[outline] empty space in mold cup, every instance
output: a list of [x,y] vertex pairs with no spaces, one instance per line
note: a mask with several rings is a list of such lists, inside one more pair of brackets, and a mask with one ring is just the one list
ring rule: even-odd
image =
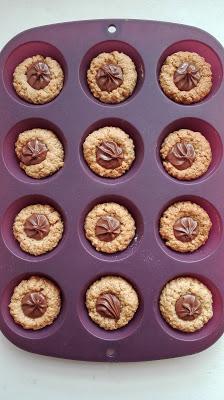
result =
[[[127,179],[131,179],[137,172],[143,160],[144,156],[144,144],[142,139],[141,134],[134,126],[127,121],[123,119],[117,118],[109,118],[101,119],[91,124],[85,132],[82,139],[80,146],[80,157],[83,167],[85,171],[91,178],[100,179],[100,182],[103,183],[113,184],[122,183]],[[135,154],[135,158],[129,170],[120,177],[116,178],[108,178],[102,177],[94,173],[89,167],[83,156],[83,144],[88,135],[97,130],[105,127],[116,127],[121,129],[127,134],[128,134],[133,141],[134,145]]]
[[[156,239],[160,247],[166,255],[176,260],[183,261],[188,263],[202,260],[208,257],[216,251],[220,244],[223,236],[223,228],[221,219],[220,215],[218,211],[209,201],[197,196],[184,196],[175,198],[168,202],[159,213],[158,218],[155,223],[155,233]],[[212,222],[212,226],[210,231],[209,236],[205,244],[192,253],[188,252],[184,253],[178,252],[173,250],[167,246],[161,237],[159,233],[160,221],[161,216],[168,207],[177,202],[182,202],[185,201],[189,201],[197,204],[203,208],[208,214]]]
[[205,98],[205,99],[199,102],[205,101],[215,94],[219,88],[222,82],[223,73],[223,69],[221,61],[218,55],[211,47],[204,43],[200,41],[194,40],[185,40],[177,42],[172,44],[166,49],[163,52],[158,62],[157,68],[157,72],[158,80],[159,82],[159,76],[161,68],[167,57],[175,53],[180,51],[184,52],[185,51],[198,53],[200,56],[204,57],[205,61],[211,65],[212,73],[212,88],[209,94]]
[[[79,237],[82,244],[86,251],[94,257],[100,260],[110,262],[121,261],[121,260],[131,256],[137,251],[141,242],[141,239],[144,233],[144,225],[142,215],[136,205],[132,203],[129,199],[120,196],[114,195],[108,195],[92,200],[83,211],[80,219],[79,228]],[[110,254],[97,251],[93,245],[89,242],[85,235],[84,227],[85,219],[87,215],[96,205],[104,203],[109,203],[114,202],[126,208],[132,216],[135,221],[136,229],[135,235],[132,241],[126,249],[122,251]]]
[[[125,102],[125,103],[133,98],[139,91],[144,81],[145,70],[143,61],[141,56],[137,50],[129,44],[125,42],[114,40],[109,40],[107,41],[100,42],[94,46],[90,48],[84,56],[81,62],[79,72],[79,77],[82,88],[86,95],[92,100],[94,100],[103,105],[109,105],[104,103],[103,103],[98,100],[92,95],[87,82],[87,72],[89,68],[91,62],[93,58],[104,52],[109,53],[115,51],[121,52],[127,55],[131,58],[135,65],[137,73],[137,83],[133,93]],[[116,104],[111,105],[114,107]],[[119,103],[120,105],[123,103]]]
[[178,181],[184,183],[189,183],[200,182],[205,179],[209,176],[214,173],[219,166],[223,153],[223,147],[221,139],[219,134],[215,128],[210,124],[206,121],[198,118],[186,117],[174,121],[164,128],[162,132],[159,137],[156,152],[157,162],[159,166],[165,174],[167,176],[175,180],[177,178],[172,178],[165,170],[162,164],[162,160],[160,156],[160,149],[163,142],[168,135],[173,132],[182,129],[187,129],[191,130],[195,132],[199,132],[206,138],[209,143],[211,147],[212,155],[212,160],[210,165],[208,169],[205,174],[198,178],[194,180],[188,181]]
[[[66,219],[65,214],[60,206],[53,200],[45,196],[35,194],[33,195],[22,197],[13,202],[6,210],[4,213],[1,226],[1,234],[5,245],[12,254],[17,257],[26,261],[36,262],[40,261],[45,260],[56,255],[61,248],[62,248],[65,241],[66,229]],[[47,253],[37,256],[32,255],[23,251],[20,247],[18,242],[15,238],[13,234],[13,225],[15,218],[20,211],[27,206],[36,204],[43,204],[52,206],[55,210],[59,212],[64,223],[64,228],[63,235],[59,243],[54,249]]]
[[[174,276],[171,280],[176,279],[181,276],[182,277],[189,277],[198,279],[201,282],[211,291],[213,299],[213,316],[200,330],[190,333],[183,332],[179,330],[172,328],[163,318],[160,312],[159,305],[159,297],[155,299],[155,314],[157,321],[161,328],[165,331],[166,335],[171,336],[174,340],[183,341],[183,347],[185,342],[190,342],[195,341],[202,342],[202,350],[210,345],[213,341],[217,339],[221,333],[223,329],[224,322],[223,307],[223,297],[221,293],[221,289],[217,287],[215,283],[209,279],[203,276],[184,272],[184,273],[178,276]],[[159,296],[163,288],[162,286],[160,289]],[[165,286],[168,282],[165,282],[164,285]]]
[[[41,55],[45,57],[50,57],[58,62],[62,68],[64,73],[64,87],[67,79],[67,66],[64,58],[61,52],[54,46],[46,42],[34,41],[30,41],[32,42],[27,42],[19,46],[12,50],[5,63],[3,71],[3,82],[7,92],[17,100],[25,104],[29,104],[20,98],[16,93],[13,87],[12,80],[13,82],[13,73],[16,67],[27,58],[37,55]],[[33,106],[38,107],[37,104]]]
[[38,184],[42,183],[47,182],[51,179],[56,177],[60,174],[63,169],[63,167],[58,171],[54,174],[45,178],[38,179],[32,178],[26,175],[25,171],[20,168],[18,159],[15,152],[15,144],[18,138],[19,134],[25,131],[38,128],[52,131],[57,137],[62,144],[64,149],[64,155],[66,160],[67,146],[67,141],[64,135],[60,129],[53,123],[51,121],[40,118],[30,118],[28,119],[22,120],[12,127],[6,135],[3,143],[2,154],[3,160],[6,167],[10,174],[16,178],[27,183]]

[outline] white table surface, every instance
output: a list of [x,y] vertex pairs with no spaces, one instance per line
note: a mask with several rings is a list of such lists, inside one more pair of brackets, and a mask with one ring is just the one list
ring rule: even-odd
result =
[[[182,358],[151,362],[123,364],[91,363],[63,360],[35,355],[18,349],[0,334],[0,400],[7,400],[33,400],[96,399],[130,400],[134,399],[173,400],[220,400],[224,398],[224,337],[207,350],[199,354]],[[224,4],[222,0],[113,0],[0,0],[0,48],[17,33],[31,27],[53,23],[74,20],[101,18],[132,18],[161,20],[193,25],[203,28],[215,36],[224,46]]]

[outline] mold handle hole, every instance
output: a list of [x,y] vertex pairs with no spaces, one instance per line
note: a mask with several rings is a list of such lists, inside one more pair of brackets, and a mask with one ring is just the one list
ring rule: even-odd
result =
[[110,25],[109,25],[107,29],[110,34],[114,34],[117,30],[116,26],[112,24]]

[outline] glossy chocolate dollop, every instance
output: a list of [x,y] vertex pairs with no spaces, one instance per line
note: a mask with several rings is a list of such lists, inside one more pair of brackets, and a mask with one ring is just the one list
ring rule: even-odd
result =
[[107,215],[98,219],[98,220],[95,227],[95,233],[99,240],[107,242],[109,242],[115,239],[120,233],[120,221],[115,218],[109,215]]
[[198,298],[195,295],[191,294],[187,294],[182,296],[176,301],[175,308],[176,313],[179,318],[185,321],[191,321],[195,319],[200,315],[202,311],[202,307],[200,302]]
[[26,73],[27,77],[27,81],[30,86],[34,89],[38,90],[43,89],[49,84],[50,80],[50,71],[48,65],[45,63],[40,61],[34,63],[28,68]]
[[176,221],[173,227],[174,234],[177,240],[181,241],[182,242],[190,242],[197,236],[198,232],[198,225],[197,221],[190,217],[182,217]]
[[187,62],[183,62],[178,68],[175,72],[174,75],[173,79],[175,84],[180,91],[189,91],[195,87],[196,87],[201,77],[199,70],[197,69],[195,65]]
[[119,65],[113,64],[105,64],[98,69],[96,76],[96,82],[99,87],[102,91],[105,91],[110,92],[117,88],[122,84],[123,80],[123,73],[122,69]]
[[46,159],[48,149],[46,145],[37,139],[34,139],[29,141],[23,146],[22,151],[20,157],[21,162],[27,166],[31,165],[35,165],[40,163]]
[[191,143],[187,143],[183,141],[183,142],[176,143],[171,149],[166,158],[166,160],[170,162],[173,166],[179,170],[184,170],[192,166],[196,156],[194,147]]
[[120,318],[121,306],[120,301],[114,294],[108,293],[102,293],[98,298],[96,304],[96,311],[103,317],[117,320]]
[[27,294],[22,298],[21,305],[23,312],[27,317],[35,319],[40,317],[43,316],[47,309],[47,301],[45,296],[40,292],[31,292]]
[[50,224],[48,218],[43,214],[33,213],[31,216],[26,219],[24,226],[24,230],[27,236],[33,239],[40,240],[47,236],[50,230]]
[[124,157],[123,153],[123,149],[118,144],[113,141],[104,141],[97,147],[96,152],[96,160],[99,165],[106,169],[114,169],[119,167],[122,163]]

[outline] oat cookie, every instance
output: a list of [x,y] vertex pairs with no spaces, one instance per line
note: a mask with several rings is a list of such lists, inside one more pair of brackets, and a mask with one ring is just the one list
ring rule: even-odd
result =
[[187,277],[180,277],[167,283],[161,292],[159,304],[161,313],[163,317],[173,328],[186,332],[193,332],[202,328],[213,316],[213,311],[212,302],[213,304],[212,294],[208,288],[201,282],[195,278]]
[[24,208],[18,213],[14,221],[13,228],[13,233],[16,239],[19,243],[22,250],[36,256],[43,254],[50,251],[57,246],[63,234],[63,222],[58,212],[52,207],[48,205],[36,204],[35,205],[31,205]]
[[167,136],[162,144],[160,151],[164,167],[170,175],[180,180],[193,180],[203,175],[209,168],[212,158],[211,148],[209,143],[201,133],[192,131],[187,129],[181,129],[171,133]]
[[91,319],[102,328],[106,330],[114,330],[122,327],[128,324],[133,317],[137,310],[139,303],[137,294],[133,287],[123,278],[116,276],[106,276],[96,281],[89,287],[86,293],[86,306]]
[[15,287],[9,306],[10,313],[16,323],[20,325],[25,329],[39,330],[48,325],[51,325],[58,315],[60,311],[61,305],[60,291],[54,283],[45,278],[37,276],[31,276],[29,279],[21,281],[18,286]]
[[50,57],[44,57],[40,55],[36,55],[26,59],[16,67],[13,76],[13,85],[16,92],[18,96],[30,103],[37,104],[42,104],[47,103],[54,99],[60,92],[63,86],[64,74],[62,69],[58,62]]
[[19,134],[18,138],[15,144],[15,151],[17,156],[20,161],[20,166],[25,172],[29,176],[36,179],[40,179],[48,176],[54,174],[58,170],[64,165],[64,152],[63,147],[61,143],[53,132],[49,130],[45,129],[36,128],[36,129],[27,130]]
[[159,78],[161,86],[165,94],[177,103],[189,104],[201,101],[208,95],[212,87],[212,73],[210,64],[205,61],[205,59],[195,52],[181,51],[167,57],[161,69]]
[[116,178],[124,174],[131,166],[135,158],[134,143],[127,133],[126,133],[121,129],[117,127],[103,127],[89,134],[83,144],[83,152],[85,160],[91,169],[98,175],[111,178]]
[[91,61],[90,66],[87,72],[87,81],[92,94],[102,102],[107,103],[118,103],[123,101],[131,95],[135,88],[137,80],[137,74],[135,65],[129,56],[123,53],[116,51],[109,53],[101,53]]
[[163,214],[160,220],[160,235],[164,240],[166,245],[172,249],[179,252],[193,252],[203,245],[207,241],[212,224],[208,214],[204,209],[197,204],[187,201],[173,203]]
[[97,251],[108,253],[114,253],[126,249],[134,237],[135,233],[135,222],[133,218],[126,208],[116,203],[113,202],[109,203],[104,203],[96,205],[88,214],[86,217],[84,226],[86,238],[90,241]]

